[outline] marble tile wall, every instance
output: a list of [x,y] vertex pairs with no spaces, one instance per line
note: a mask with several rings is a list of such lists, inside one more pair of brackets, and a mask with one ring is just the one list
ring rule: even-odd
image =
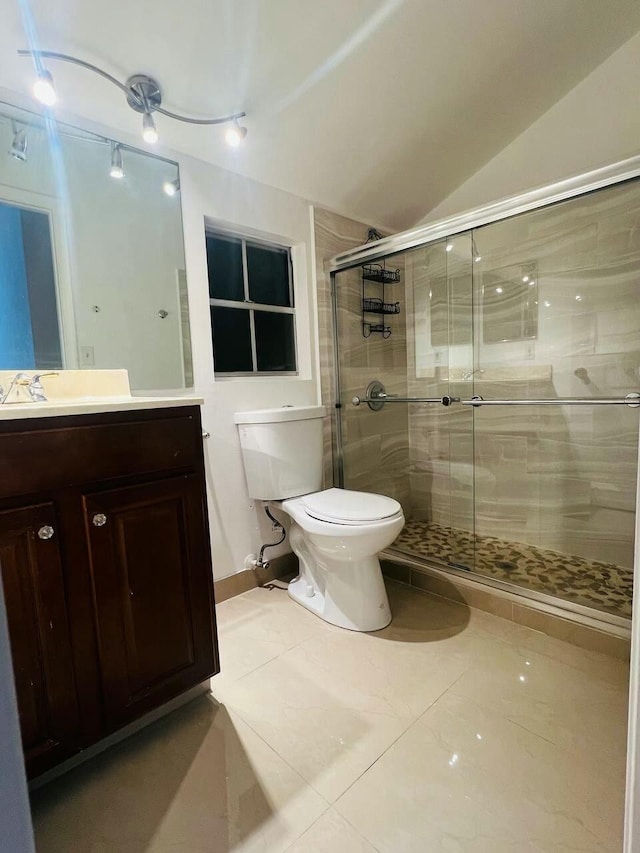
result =
[[[405,261],[408,311],[409,394],[454,394],[468,398],[473,392],[491,398],[621,396],[640,387],[640,186],[634,182],[474,231],[476,263],[469,262],[468,315],[475,313],[475,353],[465,338],[470,322],[459,324],[458,340],[441,346],[431,322],[428,294],[432,282],[440,279],[446,258],[443,245],[414,251]],[[625,407],[486,408],[473,412],[422,406],[409,411],[410,478],[414,517],[472,531],[474,502],[476,532],[628,567],[632,566],[639,412]],[[494,270],[532,262],[537,266],[538,328],[536,339],[484,344],[480,316],[483,280],[488,281]],[[469,472],[475,463],[475,496],[472,500]],[[475,371],[471,380],[461,380],[465,369]]]
[[[342,424],[346,487],[388,495],[400,500],[406,513],[410,512],[408,413],[406,406],[389,404],[382,412],[372,412],[367,406],[353,407],[349,401],[355,395],[363,396],[367,386],[374,378],[383,381],[389,393],[407,395],[407,348],[403,283],[385,289],[387,299],[401,302],[401,315],[380,317],[392,328],[391,337],[384,339],[376,333],[365,339],[362,333],[362,292],[361,269],[357,268],[337,275],[338,299],[338,329],[342,390]],[[335,452],[335,430],[334,333],[332,315],[330,280],[326,262],[330,257],[366,242],[369,225],[315,207],[314,211],[320,347],[322,400],[330,413],[325,421],[325,487],[333,484],[333,463]],[[367,284],[367,295],[375,296],[376,284]],[[402,264],[394,259],[387,264],[395,269]],[[369,319],[377,321],[373,314]]]

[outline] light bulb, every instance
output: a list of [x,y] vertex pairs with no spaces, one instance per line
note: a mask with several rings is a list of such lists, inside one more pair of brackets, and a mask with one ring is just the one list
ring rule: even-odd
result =
[[112,178],[121,179],[124,177],[124,172],[121,148],[118,144],[112,143],[111,154],[111,158],[110,175]]
[[57,98],[51,74],[47,70],[43,69],[38,72],[36,81],[33,88],[33,93],[36,99],[46,106],[53,106],[56,102]]
[[530,278],[529,275],[524,275],[522,278],[523,283],[528,283]]
[[171,197],[176,195],[180,188],[179,179],[175,179],[174,181],[168,181],[168,180],[163,183],[163,189],[166,194]]
[[240,126],[237,120],[235,120],[227,130],[225,136],[227,143],[232,147],[238,147],[247,135],[247,128]]
[[479,255],[476,255],[474,258],[474,262],[480,262],[482,259],[483,258]]
[[503,292],[503,288],[501,287],[496,287],[496,293],[501,294]]
[[155,144],[158,140],[158,134],[153,117],[150,112],[145,112],[143,116],[143,137],[144,141],[150,144]]
[[445,247],[445,250],[448,252],[452,251],[453,247],[453,243],[448,242]]

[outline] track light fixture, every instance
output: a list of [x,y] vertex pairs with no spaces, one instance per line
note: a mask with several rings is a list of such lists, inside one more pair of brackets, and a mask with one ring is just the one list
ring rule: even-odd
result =
[[227,143],[232,147],[238,147],[247,135],[247,128],[239,125],[238,120],[236,118],[227,130],[225,136]]
[[150,112],[145,112],[143,116],[143,140],[149,144],[155,144],[158,140],[158,134],[154,119]]
[[143,137],[147,143],[153,144],[158,140],[158,134],[152,114],[156,112],[175,120],[197,125],[212,125],[232,123],[226,134],[227,142],[236,148],[247,135],[247,129],[238,125],[238,120],[247,114],[240,112],[216,118],[195,118],[175,113],[162,107],[162,94],[158,82],[147,75],[137,74],[130,77],[123,83],[97,66],[69,55],[50,51],[18,50],[18,55],[32,57],[36,64],[37,78],[34,88],[34,95],[39,101],[47,106],[52,106],[57,99],[52,77],[49,71],[42,67],[42,59],[50,59],[72,63],[95,73],[112,83],[125,94],[128,105],[135,111],[143,115]]
[[166,194],[171,197],[175,196],[179,192],[180,188],[180,183],[177,177],[174,181],[165,181],[163,185],[163,189]]
[[34,84],[33,91],[35,98],[45,106],[50,107],[56,103],[57,95],[54,87],[52,75],[47,70],[40,68],[38,72],[36,80]]
[[120,179],[124,178],[124,171],[122,153],[120,145],[113,142],[111,144],[111,157],[110,176],[116,179]]
[[26,129],[24,126],[20,126],[13,121],[11,122],[13,137],[11,147],[8,153],[12,157],[19,161],[24,162],[27,160],[27,149],[28,141]]

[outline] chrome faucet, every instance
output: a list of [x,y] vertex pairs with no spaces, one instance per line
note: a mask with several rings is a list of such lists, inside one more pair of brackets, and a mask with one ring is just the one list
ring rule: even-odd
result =
[[15,374],[6,391],[0,385],[0,405],[5,403],[16,386],[25,386],[26,390],[31,402],[48,402],[40,379],[44,376],[57,376],[58,372],[49,372],[31,375],[21,371]]
[[486,371],[481,368],[477,368],[473,370],[466,370],[462,375],[462,380],[465,381],[471,380],[476,374],[482,374]]

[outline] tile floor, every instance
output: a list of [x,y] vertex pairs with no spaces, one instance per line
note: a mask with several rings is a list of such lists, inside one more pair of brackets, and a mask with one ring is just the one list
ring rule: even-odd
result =
[[476,535],[466,530],[444,526],[428,521],[410,519],[391,547],[408,555],[452,563],[474,570],[481,575],[513,583],[519,586],[550,594],[556,597],[624,617],[631,617],[633,586],[633,568],[625,567],[541,548],[529,544],[492,537]]
[[386,630],[365,636],[331,627],[292,602],[282,590],[256,589],[218,605],[223,673],[212,680],[212,697],[200,698],[33,795],[33,807],[38,853],[222,853],[233,851],[272,853],[392,853],[582,851],[621,851],[628,669],[622,662],[578,648],[493,616],[389,581],[394,620]]

